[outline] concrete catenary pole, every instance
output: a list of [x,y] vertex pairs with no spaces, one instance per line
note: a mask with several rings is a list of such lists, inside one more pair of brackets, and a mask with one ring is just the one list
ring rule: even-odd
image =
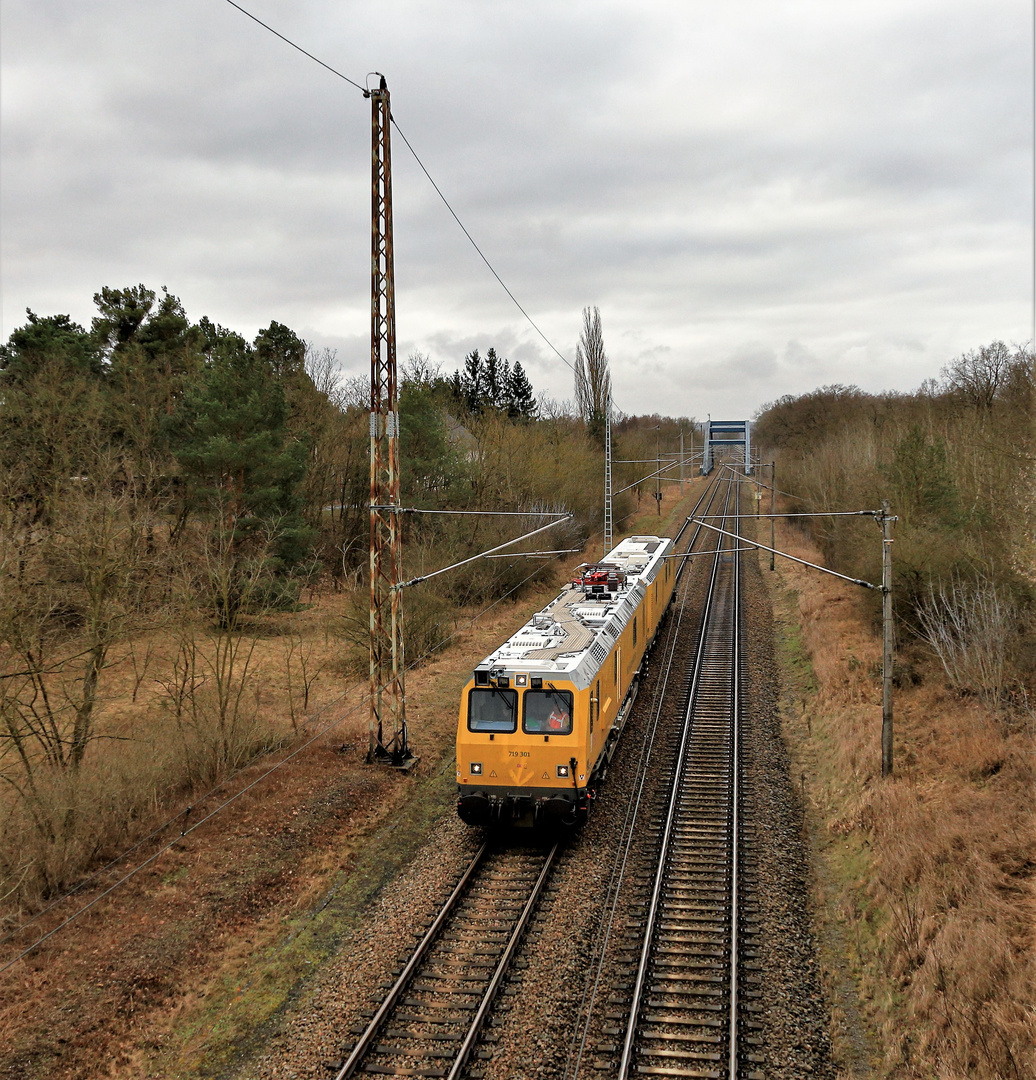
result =
[[775,571],[775,531],[776,509],[776,496],[775,461],[770,463],[771,471],[771,498],[770,511],[771,515],[770,522],[771,527],[770,540],[770,554],[769,567],[770,571]]
[[882,659],[882,729],[881,738],[882,760],[882,777],[889,777],[893,771],[893,702],[892,698],[894,653],[894,634],[892,580],[891,525],[897,519],[889,514],[889,501],[883,500],[879,519],[882,530],[882,611],[883,644]]

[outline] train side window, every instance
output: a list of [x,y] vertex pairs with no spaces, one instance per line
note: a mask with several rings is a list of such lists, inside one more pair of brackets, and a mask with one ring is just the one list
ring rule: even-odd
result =
[[515,732],[517,727],[517,712],[518,696],[516,691],[493,688],[475,688],[470,691],[468,702],[468,729],[473,732]]
[[613,680],[617,688],[619,684],[619,650],[617,647],[613,654]]
[[572,733],[573,695],[569,691],[543,690],[527,690],[523,696],[523,731],[527,733],[538,733],[563,735]]
[[635,615],[632,625],[632,642],[635,647],[637,643],[637,618]]

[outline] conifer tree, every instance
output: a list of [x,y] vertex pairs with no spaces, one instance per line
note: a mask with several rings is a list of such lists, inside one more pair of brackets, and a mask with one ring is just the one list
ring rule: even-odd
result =
[[185,477],[187,506],[209,509],[236,548],[258,532],[275,533],[275,551],[288,566],[305,556],[308,532],[302,524],[295,489],[305,470],[305,444],[291,437],[287,428],[288,408],[283,383],[278,380],[269,357],[265,359],[240,336],[203,320],[208,358],[204,371],[190,388],[168,425],[171,445]]
[[484,394],[488,405],[496,409],[500,408],[505,384],[504,379],[505,370],[502,366],[494,347],[489,347],[484,363]]
[[75,374],[98,377],[103,374],[103,359],[95,337],[65,314],[42,317],[37,315],[30,309],[26,309],[28,320],[26,325],[13,331],[6,345],[0,347],[0,369],[4,383],[8,385],[25,380],[49,364],[58,364]]
[[140,284],[119,289],[104,287],[92,297],[100,314],[93,319],[91,331],[108,356],[129,344],[149,315],[156,299],[156,292]]
[[481,412],[485,403],[487,395],[487,384],[485,364],[477,348],[465,356],[465,364],[462,381],[465,403],[469,412],[476,414]]
[[527,419],[534,416],[536,409],[536,405],[532,386],[520,362],[516,361],[509,374],[507,389],[507,407],[508,415],[513,419]]

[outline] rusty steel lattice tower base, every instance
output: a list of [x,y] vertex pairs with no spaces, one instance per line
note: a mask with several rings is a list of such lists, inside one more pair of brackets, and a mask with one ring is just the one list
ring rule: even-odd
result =
[[368,91],[372,106],[371,381],[370,446],[370,684],[369,746],[366,760],[408,769],[415,761],[408,744],[405,714],[404,663],[399,583],[400,574],[398,421],[390,141],[390,97],[384,77],[380,77],[380,88]]

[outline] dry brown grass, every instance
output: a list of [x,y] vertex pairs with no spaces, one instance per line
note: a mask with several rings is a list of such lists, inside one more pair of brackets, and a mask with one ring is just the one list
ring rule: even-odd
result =
[[[999,716],[977,698],[965,699],[950,692],[936,663],[918,660],[923,681],[896,689],[895,775],[884,783],[880,777],[880,680],[874,672],[881,654],[872,614],[860,589],[789,562],[779,562],[781,583],[795,592],[803,644],[812,662],[817,692],[804,704],[810,723],[785,727],[798,763],[814,769],[808,779],[810,808],[822,838],[817,851],[836,890],[825,904],[826,918],[848,917],[857,966],[885,1055],[879,1073],[895,1077],[1018,1078],[1036,1076],[1036,958],[1034,954],[1036,842],[1035,743],[1032,718]],[[821,561],[818,552],[797,529],[780,528],[778,547],[812,561]],[[833,838],[854,840],[864,862],[848,860]]]
[[[32,798],[7,785],[0,794],[0,920],[14,921],[79,878],[86,868],[115,854],[120,847],[145,832],[181,800],[215,783],[255,755],[290,738],[307,713],[312,715],[342,692],[330,676],[339,648],[328,627],[335,599],[331,597],[305,612],[265,617],[239,635],[223,635],[222,648],[231,636],[240,650],[235,672],[217,671],[217,637],[205,621],[154,630],[113,647],[99,681],[94,735],[79,770],[34,768]],[[176,681],[184,641],[190,641],[196,660],[188,693]],[[232,708],[234,724],[221,723],[220,694]],[[11,754],[3,763],[17,781],[16,762]],[[69,806],[76,810],[73,827],[67,827]]]
[[[466,624],[475,611],[457,613],[457,633],[449,645],[408,677],[408,723],[421,764],[404,778],[361,764],[368,734],[364,687],[343,678],[341,643],[332,631],[349,600],[344,594],[327,592],[305,597],[310,610],[265,618],[254,650],[260,720],[270,728],[292,737],[286,665],[290,632],[307,643],[323,671],[311,689],[310,720],[298,719],[300,736],[334,720],[336,724],[297,757],[247,791],[281,755],[271,756],[246,769],[195,813],[201,813],[241,790],[242,796],[165,854],[5,975],[0,995],[0,1071],[70,1076],[193,1075],[194,1063],[216,1061],[274,1010],[330,942],[305,928],[330,896],[360,896],[380,872],[378,829],[391,829],[395,850],[406,830],[406,816],[422,799],[441,810],[436,777],[449,781],[460,691],[474,664],[556,593],[557,581],[536,584],[516,602],[504,600],[474,623]],[[135,638],[136,666],[127,642],[105,674],[101,719],[104,729],[133,735],[129,742],[98,742],[95,764],[122,758],[136,791],[152,775],[156,792],[168,792],[175,752],[157,678],[172,662],[176,647],[169,630]],[[138,830],[191,800],[156,795],[137,821]],[[601,549],[599,537],[557,569],[558,578]],[[675,485],[663,506],[662,524],[671,528],[679,518]],[[35,934],[52,929],[70,909],[60,906],[33,925]],[[119,875],[115,870],[78,896],[73,907],[96,896]],[[655,532],[659,518],[652,512],[629,527]],[[15,954],[21,938],[7,946],[0,963]],[[327,935],[341,932],[333,919]]]
[[[286,745],[362,703],[367,673],[357,678],[354,643],[347,638],[345,614],[355,606],[351,592],[326,589],[307,595],[305,609],[244,619],[239,633],[222,633],[204,616],[175,622],[121,641],[112,649],[99,681],[94,737],[79,771],[35,769],[35,794],[30,802],[9,785],[0,787],[0,926],[12,927],[190,801],[263,752]],[[515,618],[513,598],[490,612],[473,628],[465,625],[478,611],[454,609],[442,627],[440,637],[456,630],[450,653]],[[412,694],[411,732],[435,726],[434,743],[452,738],[457,704],[426,718],[419,694]],[[366,747],[367,709],[362,706],[339,722],[326,738]],[[443,660],[432,657],[409,676],[423,681],[443,669]],[[521,606],[555,588],[552,573],[549,581],[533,587]],[[71,805],[78,807],[73,828],[63,828]],[[13,755],[3,763],[17,779]]]

